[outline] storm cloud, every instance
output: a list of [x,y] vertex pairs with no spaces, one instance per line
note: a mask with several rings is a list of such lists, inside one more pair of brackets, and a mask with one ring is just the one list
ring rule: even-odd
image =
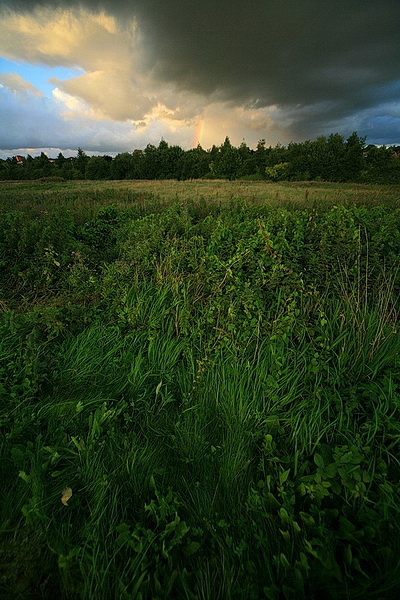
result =
[[[160,102],[190,118],[202,112],[209,103],[225,103],[229,107],[255,111],[266,108],[293,139],[302,139],[331,131],[333,125],[343,123],[342,129],[359,124],[372,131],[373,127],[368,120],[380,116],[391,120],[391,132],[400,140],[400,123],[398,117],[400,66],[400,2],[396,0],[275,0],[201,0],[130,0],[120,1],[94,0],[61,2],[57,0],[0,0],[4,15],[31,13],[40,8],[49,10],[82,9],[94,13],[103,12],[114,17],[120,36],[130,35],[129,26],[135,21],[135,44],[121,46],[121,64],[136,89],[132,118],[139,119]],[[84,96],[83,87],[77,81],[59,85],[64,91]],[[86,101],[95,103],[95,87],[93,92],[87,91]],[[121,99],[120,106],[121,119],[128,116]]]

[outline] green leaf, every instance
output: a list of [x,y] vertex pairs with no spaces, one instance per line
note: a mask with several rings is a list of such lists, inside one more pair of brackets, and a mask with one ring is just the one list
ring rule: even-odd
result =
[[286,555],[283,553],[281,553],[279,557],[281,565],[286,568],[289,568],[290,566],[290,564],[288,560],[287,559]]
[[267,496],[269,503],[270,508],[273,509],[271,508],[279,509],[281,505],[280,504],[273,494],[270,492],[268,492]]
[[118,547],[122,546],[124,544],[131,538],[131,534],[129,530],[130,529],[123,531],[122,531],[118,537],[117,537],[115,542]]
[[200,547],[200,543],[193,541],[191,543],[186,546],[184,550],[184,554],[187,556],[190,556],[197,552]]
[[293,521],[292,524],[293,528],[295,532],[296,533],[300,533],[301,531],[301,529],[298,523],[296,522],[298,521]]
[[285,508],[281,507],[283,508],[280,508],[279,513],[281,519],[283,523],[289,523],[290,521],[289,515]]
[[[189,526],[188,528],[185,521],[182,521],[178,523],[175,528],[175,535],[179,537],[180,538],[186,535],[186,533],[190,530]],[[172,524],[174,523],[173,521]]]
[[289,469],[280,474],[279,478],[280,480],[280,485],[281,485],[287,481],[290,471],[290,469]]
[[19,477],[25,481],[27,483],[31,482],[30,481],[30,476],[25,473],[25,471],[19,471]]
[[295,579],[296,589],[302,592],[304,591],[304,579],[300,570],[301,569],[295,568]]
[[347,533],[354,532],[356,528],[349,520],[344,517],[341,517],[339,518],[340,528],[342,531]]
[[292,587],[288,586],[285,584],[282,585],[282,590],[286,600],[296,600],[296,596],[297,598],[295,591]]
[[302,552],[300,552],[300,560],[297,560],[295,564],[296,568],[300,569],[304,574],[306,577],[310,568],[306,555]]
[[265,587],[263,588],[263,592],[267,600],[278,600],[279,596],[279,590],[276,586],[272,586],[270,587]]
[[367,573],[361,568],[359,561],[357,558],[353,558],[352,564],[353,568],[361,574],[366,578],[369,579],[369,577]]
[[332,464],[327,465],[324,470],[324,473],[326,477],[335,477],[337,473],[337,467],[335,463],[330,463]]
[[279,529],[279,530],[283,537],[285,541],[290,542],[290,533],[281,529]]
[[122,533],[120,532],[128,531],[130,530],[130,526],[126,523],[125,522],[121,523],[115,528],[117,532]]
[[300,511],[300,513],[299,513],[302,520],[305,525],[311,526],[315,525],[315,521],[313,517],[307,513]]
[[314,456],[314,461],[317,466],[322,469],[324,468],[324,461],[321,455],[317,453]]
[[353,557],[350,545],[349,545],[345,547],[343,553],[343,557],[345,564],[349,567],[351,567],[352,563]]

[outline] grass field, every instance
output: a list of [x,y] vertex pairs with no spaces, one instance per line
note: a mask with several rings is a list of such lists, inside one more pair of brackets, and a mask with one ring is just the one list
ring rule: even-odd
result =
[[279,185],[262,182],[41,182],[0,184],[0,368],[1,482],[0,597],[14,599],[249,599],[393,599],[400,586],[400,475],[398,446],[400,438],[400,373],[398,323],[400,279],[400,188],[316,183]]

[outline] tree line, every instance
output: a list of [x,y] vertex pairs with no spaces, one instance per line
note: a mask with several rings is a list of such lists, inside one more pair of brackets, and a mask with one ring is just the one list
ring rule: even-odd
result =
[[260,140],[255,149],[250,149],[244,141],[236,148],[227,136],[221,145],[205,150],[200,146],[185,151],[178,145],[169,145],[163,138],[157,146],[149,144],[143,149],[120,153],[115,156],[89,156],[79,148],[75,157],[66,157],[61,153],[55,158],[50,158],[43,152],[38,156],[16,156],[0,161],[0,180],[34,180],[44,178],[61,178],[67,180],[87,179],[92,180],[151,179],[230,179],[285,181],[322,181],[376,183],[400,183],[400,146],[384,146],[366,145],[364,138],[353,132],[347,139],[337,133],[302,142],[292,142],[287,145],[267,146],[264,139]]

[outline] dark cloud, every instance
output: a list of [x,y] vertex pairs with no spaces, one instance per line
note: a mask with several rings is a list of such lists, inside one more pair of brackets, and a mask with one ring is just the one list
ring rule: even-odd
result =
[[[237,105],[251,104],[260,107],[276,104],[282,109],[293,111],[292,131],[302,136],[308,125],[332,122],[391,100],[398,100],[393,84],[400,79],[400,0],[270,0],[174,0],[69,1],[67,6],[107,11],[125,21],[131,16],[137,19],[146,50],[144,68],[151,73],[154,80],[164,83],[174,83],[178,89],[196,92]],[[65,8],[65,2],[56,0],[0,0],[0,5],[16,11],[31,11],[36,7]]]

